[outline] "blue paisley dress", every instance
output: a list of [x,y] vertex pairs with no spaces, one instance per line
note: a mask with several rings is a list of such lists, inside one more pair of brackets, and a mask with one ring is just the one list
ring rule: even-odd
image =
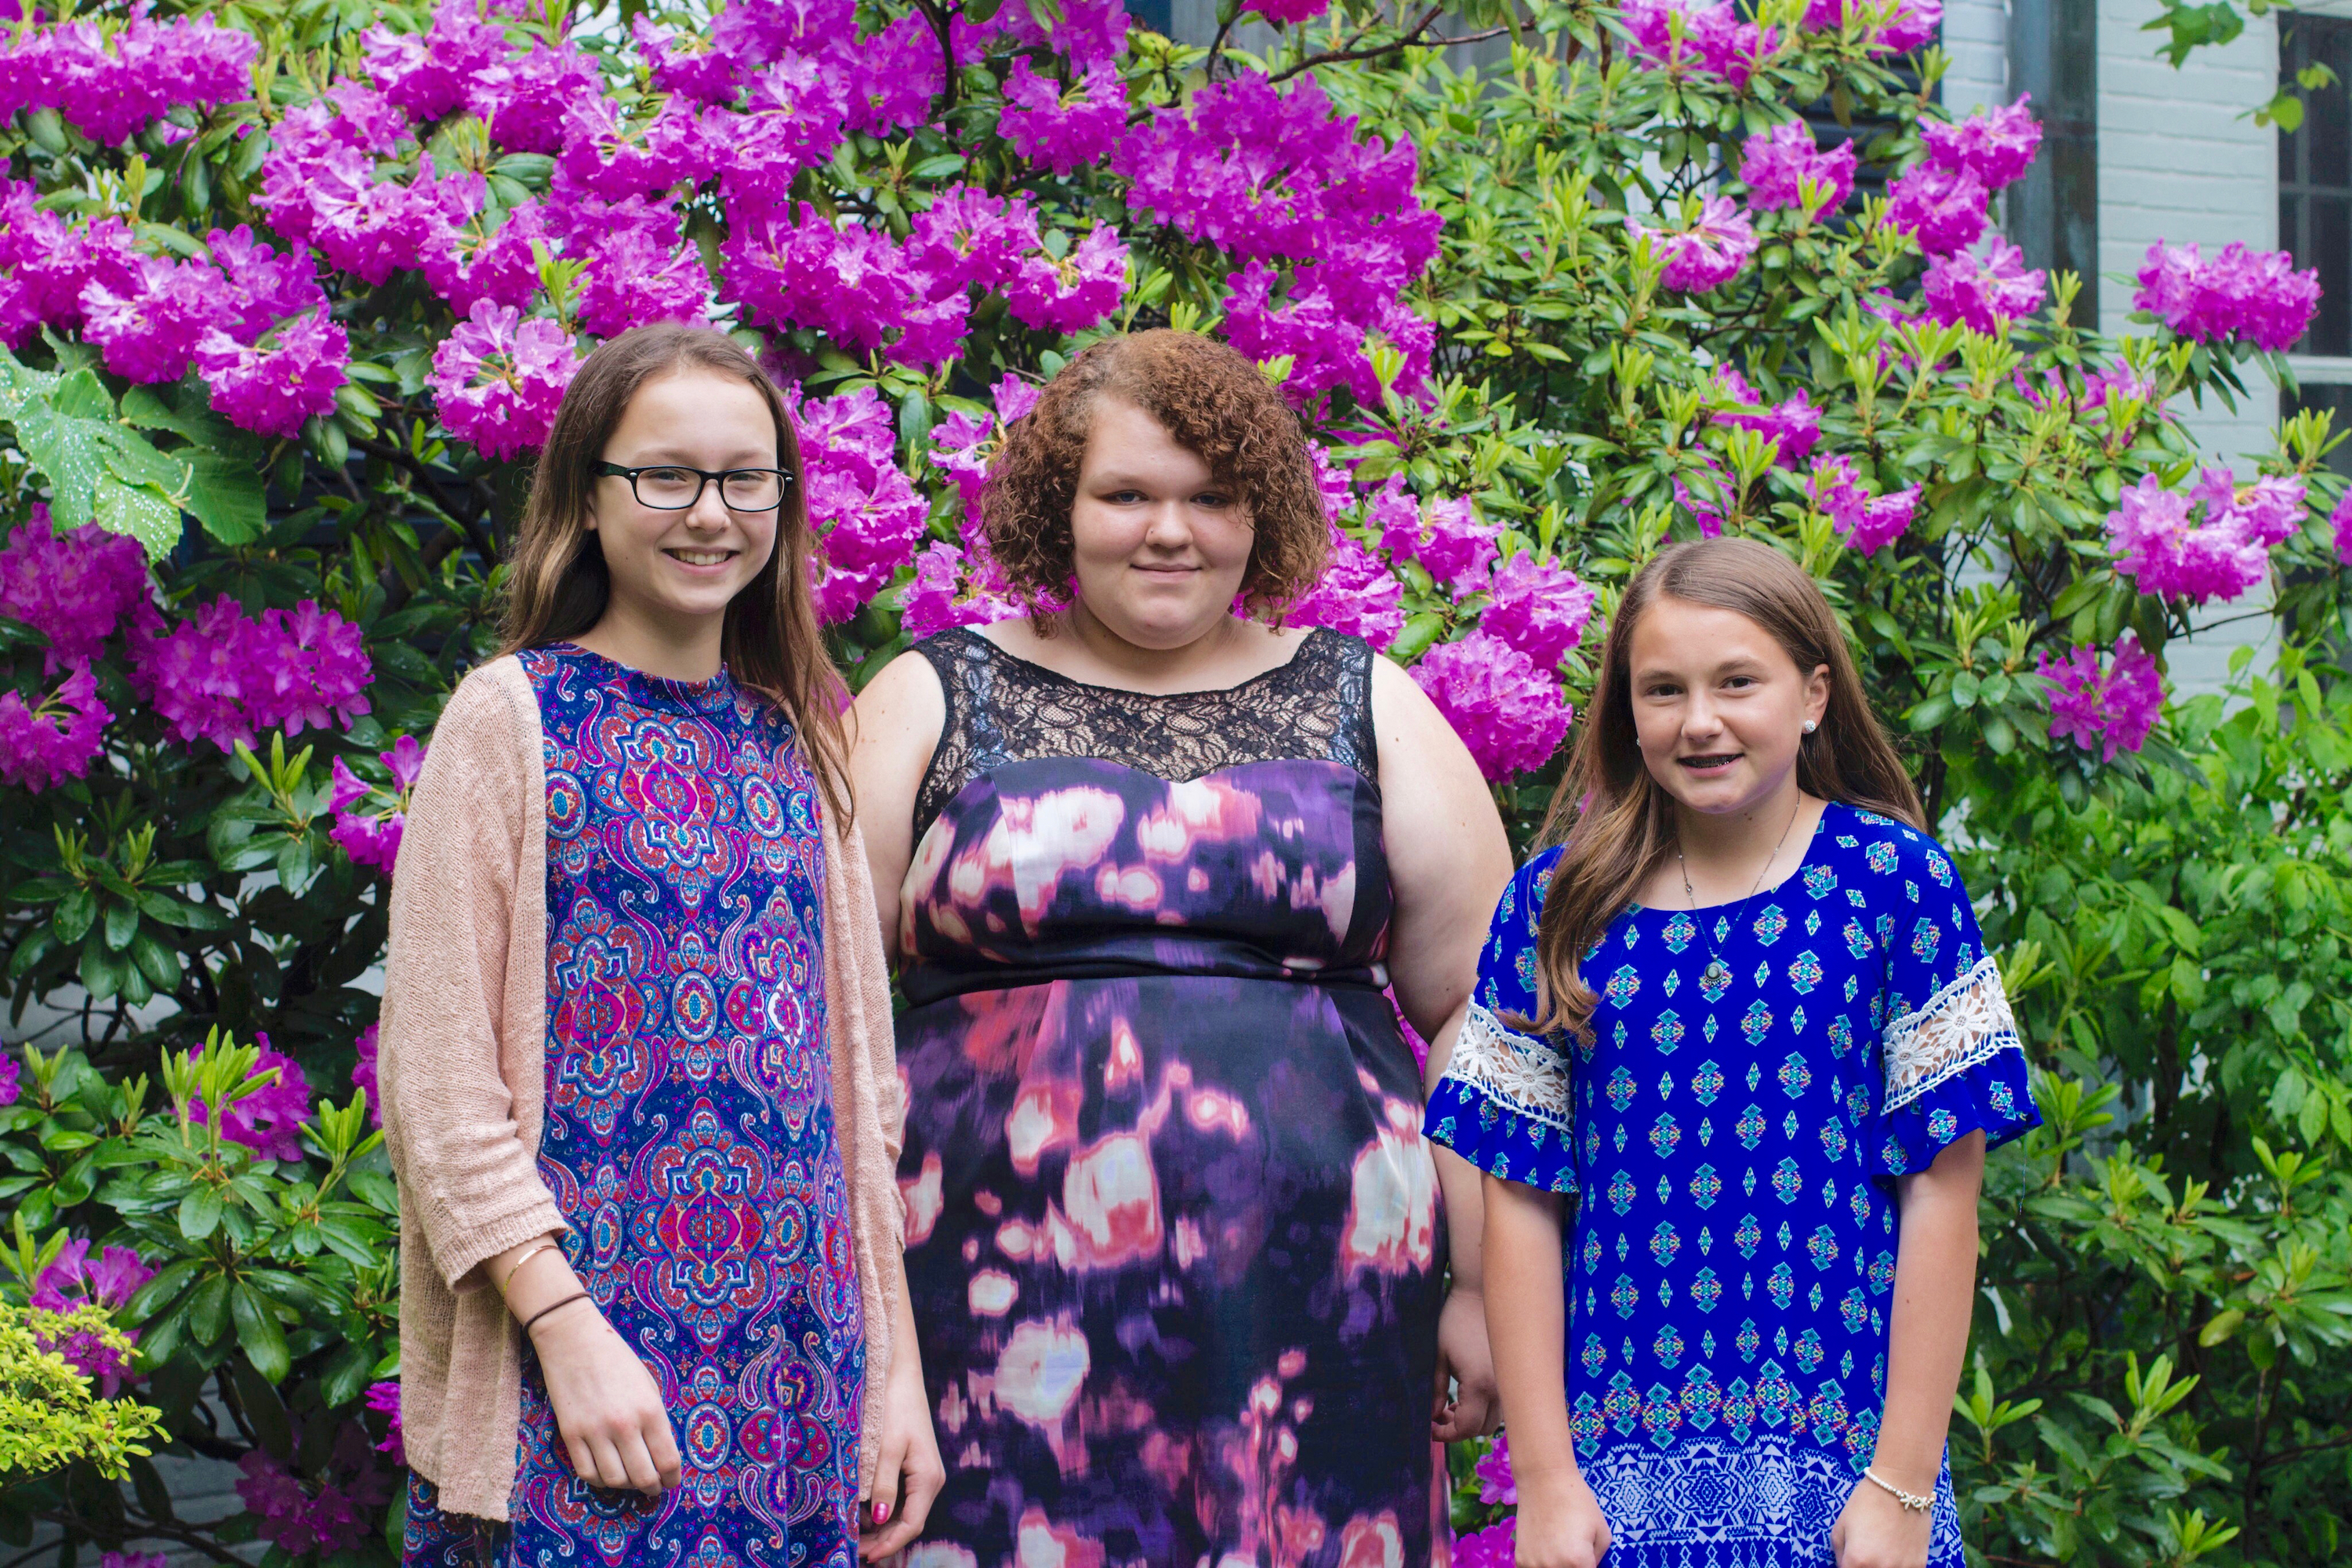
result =
[[569,1223],[564,1251],[610,1322],[643,1358],[659,1384],[683,1457],[684,1484],[658,1500],[589,1487],[573,1475],[527,1344],[517,1474],[508,1524],[492,1528],[441,1511],[431,1483],[412,1479],[404,1557],[408,1564],[843,1568],[854,1563],[864,1338],[843,1166],[834,1121],[823,981],[821,796],[787,719],[727,678],[696,685],[652,678],[562,644],[520,656],[541,705],[547,784],[548,1010],[546,1118],[539,1170]]
[[[1524,1032],[1534,1008],[1537,925],[1556,849],[1521,869],[1496,913],[1468,1021],[1426,1113],[1427,1134],[1494,1175],[1578,1197],[1567,1262],[1567,1394],[1579,1462],[1612,1531],[1610,1568],[1764,1568],[1831,1563],[1830,1530],[1872,1455],[1883,1409],[1897,1232],[1894,1177],[1925,1170],[1943,1148],[1978,1129],[1995,1145],[2038,1125],[2022,1053],[1997,968],[1951,860],[1927,837],[1878,815],[1831,805],[1796,876],[1744,903],[1690,911],[1628,907],[1582,961],[1581,974],[1599,997],[1591,1045]],[[1963,1553],[1948,1469],[1937,1482],[1929,1563],[1960,1568]]]

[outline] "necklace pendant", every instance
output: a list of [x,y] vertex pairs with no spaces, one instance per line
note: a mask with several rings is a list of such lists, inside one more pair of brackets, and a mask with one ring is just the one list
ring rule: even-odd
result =
[[1701,978],[1702,988],[1709,993],[1717,994],[1727,988],[1733,977],[1728,968],[1720,958],[1712,958]]

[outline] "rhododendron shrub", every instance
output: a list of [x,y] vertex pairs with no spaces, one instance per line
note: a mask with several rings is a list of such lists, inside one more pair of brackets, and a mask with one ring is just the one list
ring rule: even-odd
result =
[[[2031,802],[2116,800],[2191,766],[2200,718],[2170,688],[2178,639],[2220,615],[2276,615],[2300,637],[2334,624],[2347,530],[2318,415],[2235,470],[2193,449],[2176,416],[2183,397],[2242,393],[2310,321],[2316,285],[2277,253],[2158,247],[2121,342],[2074,321],[2075,280],[2027,268],[1992,206],[2040,152],[2031,105],[1948,115],[1934,102],[1935,0],[1457,5],[1419,20],[1351,0],[1270,0],[1244,8],[1265,52],[1148,34],[1106,0],[991,6],[851,0],[566,10],[492,0],[183,13],[107,0],[0,32],[0,851],[11,860],[0,930],[12,1004],[42,1048],[0,1064],[0,1221],[93,1279],[127,1250],[152,1280],[73,1291],[136,1332],[139,1361],[104,1373],[163,1391],[177,1440],[238,1461],[239,1540],[301,1562],[379,1554],[393,1460],[391,1189],[371,1121],[384,899],[431,726],[457,677],[494,648],[499,571],[555,407],[594,345],[639,321],[706,321],[753,352],[786,388],[819,547],[814,588],[834,652],[856,685],[921,635],[1022,613],[977,524],[987,466],[1047,379],[1100,333],[1156,325],[1213,332],[1264,366],[1306,428],[1328,520],[1329,561],[1282,618],[1360,636],[1401,664],[1457,730],[1525,843],[1590,702],[1593,658],[1630,574],[1669,540],[1736,533],[1774,542],[1826,584],[1937,821],[1996,835]],[[0,1491],[0,1526],[41,1520],[95,1549],[128,1554],[205,1531],[53,1479]],[[1507,1559],[1508,1462],[1491,1460],[1462,1494],[1467,1560]],[[1425,45],[1517,26],[1508,61],[1457,77]],[[2063,1419],[2118,1374],[2102,1361],[2048,1400]],[[1797,110],[1826,100],[1867,132],[1818,129]]]

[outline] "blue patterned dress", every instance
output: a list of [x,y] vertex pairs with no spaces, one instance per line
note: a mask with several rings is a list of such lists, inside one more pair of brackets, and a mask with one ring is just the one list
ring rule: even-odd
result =
[[[1693,911],[1628,907],[1580,965],[1599,998],[1591,1047],[1517,1028],[1533,1013],[1537,922],[1557,849],[1525,866],[1498,905],[1468,1021],[1427,1112],[1427,1134],[1496,1176],[1580,1197],[1568,1245],[1567,1393],[1578,1459],[1612,1531],[1610,1568],[1767,1568],[1831,1563],[1830,1531],[1874,1449],[1880,1424],[1898,1226],[1893,1177],[1925,1170],[1940,1150],[1977,1129],[1996,1145],[2039,1123],[2000,977],[1950,859],[1922,834],[1876,815],[1831,805],[1795,877],[1744,903]],[[1948,1471],[1938,1479],[1929,1562],[1955,1568],[1964,1560]]]
[[656,1500],[579,1481],[562,1447],[536,1361],[526,1345],[518,1476],[507,1526],[491,1531],[440,1511],[430,1482],[412,1481],[405,1561],[456,1568],[489,1561],[537,1568],[672,1564],[684,1568],[849,1568],[855,1560],[863,1330],[845,1186],[833,1113],[823,984],[821,798],[788,720],[721,676],[702,685],[654,679],[562,644],[520,656],[541,705],[547,781],[548,1016],[546,1119],[539,1170],[570,1225],[565,1253],[607,1318],[656,1376],[683,1458],[684,1484]]

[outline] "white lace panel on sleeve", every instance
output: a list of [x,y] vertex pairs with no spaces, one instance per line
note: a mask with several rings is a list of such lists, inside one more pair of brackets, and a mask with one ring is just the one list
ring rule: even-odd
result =
[[1496,1104],[1564,1131],[1571,1131],[1569,1069],[1560,1053],[1543,1041],[1508,1029],[1492,1012],[1473,1002],[1454,1047],[1445,1076],[1474,1089]]
[[1924,1005],[1892,1023],[1883,1039],[1885,1077],[1885,1113],[1893,1113],[1962,1071],[1994,1058],[2003,1049],[2022,1049],[1996,961],[1990,954],[1928,999]]

